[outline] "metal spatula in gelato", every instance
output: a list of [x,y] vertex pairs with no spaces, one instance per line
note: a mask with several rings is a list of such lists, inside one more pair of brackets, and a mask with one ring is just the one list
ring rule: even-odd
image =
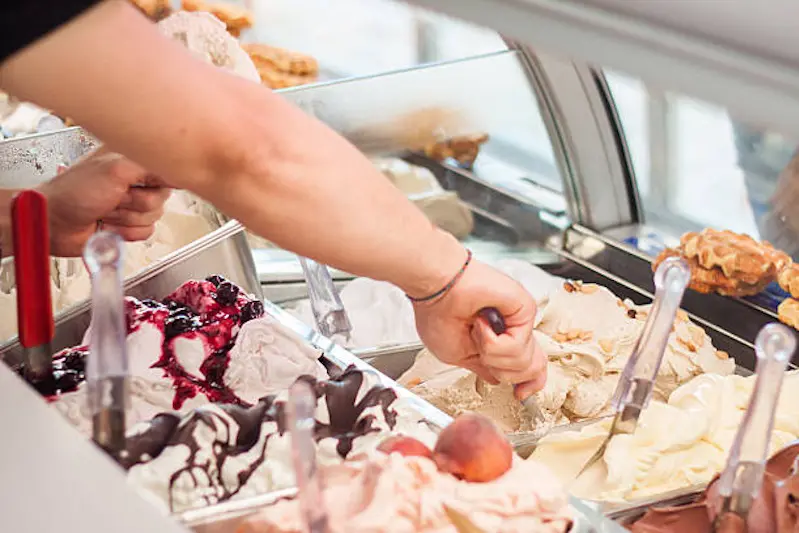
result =
[[323,486],[318,472],[313,432],[316,424],[315,415],[316,398],[314,392],[309,383],[300,379],[289,388],[288,419],[292,448],[292,458],[299,492],[300,506],[306,525],[306,533],[329,533],[328,515],[323,497]]
[[[506,332],[507,327],[503,317],[496,308],[488,307],[480,310],[479,314],[489,325],[497,336]],[[545,423],[545,417],[539,405],[535,396],[531,395],[521,401],[523,406],[532,419],[534,426]]]
[[608,436],[599,448],[578,473],[577,478],[581,476],[602,458],[612,438],[619,434],[631,434],[635,432],[641,412],[648,405],[659,369],[662,362],[666,347],[682,297],[690,281],[690,268],[681,258],[669,258],[658,267],[654,277],[655,289],[655,299],[641,334],[620,378],[612,400],[612,405],[615,416]]
[[786,368],[796,348],[795,334],[787,327],[775,323],[765,326],[759,333],[755,342],[757,360],[755,385],[746,411],[733,443],[726,465],[718,481],[718,499],[714,503],[716,515],[714,530],[719,530],[725,521],[736,521],[741,524],[746,523],[750,508],[760,490],[763,480],[776,409]]
[[11,209],[15,276],[17,291],[18,329],[20,342],[24,349],[24,373],[27,380],[35,385],[43,384],[52,378],[52,350],[51,345],[54,334],[54,325],[51,298],[50,255],[50,240],[46,198],[39,192],[32,190],[25,190],[17,194],[12,200]]
[[300,256],[300,261],[307,284],[311,306],[319,332],[329,338],[340,335],[346,340],[350,339],[351,325],[330,273],[326,266]]
[[90,336],[90,351],[86,368],[86,379],[89,407],[93,424],[93,440],[113,457],[119,458],[125,449],[125,418],[128,401],[128,361],[126,347],[126,329],[121,271],[122,242],[120,237],[114,233],[102,231],[91,236],[84,250],[84,261],[91,275],[92,285],[92,318]]

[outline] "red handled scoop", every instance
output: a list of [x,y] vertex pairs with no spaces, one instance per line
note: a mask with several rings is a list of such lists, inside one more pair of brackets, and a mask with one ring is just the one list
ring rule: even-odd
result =
[[[487,307],[480,310],[478,314],[482,318],[487,322],[497,336],[507,332],[507,327],[503,317],[496,308],[491,307]],[[545,422],[545,418],[540,408],[534,395],[531,395],[521,401],[522,404],[526,411],[532,418],[534,426]],[[518,386],[514,384],[514,389]]]
[[25,376],[31,382],[39,382],[52,376],[52,352],[51,345],[54,335],[54,326],[51,303],[50,254],[50,240],[46,198],[39,192],[32,190],[26,190],[19,193],[12,199],[11,210],[15,274],[17,294],[18,328],[20,342],[24,349],[25,358],[24,365]]

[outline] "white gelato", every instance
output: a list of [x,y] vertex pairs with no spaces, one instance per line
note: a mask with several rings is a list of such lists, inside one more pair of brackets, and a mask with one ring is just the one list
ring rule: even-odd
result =
[[252,60],[236,39],[227,30],[224,23],[210,13],[198,12],[178,11],[160,21],[157,25],[163,34],[180,42],[196,57],[203,61],[260,84],[260,76]]
[[[603,501],[630,501],[653,497],[672,490],[708,483],[715,474],[722,470],[751,395],[755,377],[727,376],[705,374],[694,378],[674,391],[667,402],[653,401],[642,414],[637,431],[632,435],[617,435],[610,443],[603,459],[570,486],[574,496]],[[609,431],[611,420],[605,419],[580,430],[550,434],[540,443],[530,459],[548,464],[565,484],[571,482],[585,463],[599,447]],[[786,375],[777,409],[770,447],[770,454],[799,437],[799,421],[796,416],[799,399],[799,374],[793,372]]]

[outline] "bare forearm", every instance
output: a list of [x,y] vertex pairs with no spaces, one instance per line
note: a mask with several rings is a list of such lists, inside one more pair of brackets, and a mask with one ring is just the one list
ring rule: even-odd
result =
[[[465,256],[457,241],[434,228],[357,150],[324,126],[260,86],[223,73],[192,58],[181,47],[162,38],[155,29],[124,4],[113,2],[100,6],[71,25],[9,61],[0,73],[0,81],[13,93],[77,119],[111,147],[165,177],[170,185],[192,190],[261,235],[292,251],[358,274],[390,281],[419,297],[437,289],[457,271]],[[74,50],[93,50],[88,58]]]

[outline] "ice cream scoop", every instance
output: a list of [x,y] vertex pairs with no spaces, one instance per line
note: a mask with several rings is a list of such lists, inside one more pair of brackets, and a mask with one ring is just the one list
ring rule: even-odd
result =
[[125,450],[125,419],[128,400],[128,362],[126,340],[125,308],[121,274],[122,240],[117,234],[104,231],[94,234],[88,241],[84,251],[84,261],[91,274],[92,284],[92,318],[89,356],[86,363],[86,381],[89,410],[92,417],[93,439],[100,447],[116,458]]
[[[503,317],[496,308],[488,307],[480,310],[479,314],[490,326],[496,335],[501,335],[507,331],[507,327]],[[521,402],[527,413],[531,416],[534,426],[545,422],[545,418],[535,396],[531,395],[521,401]],[[514,385],[515,390],[519,385]]]
[[13,198],[11,206],[15,276],[17,287],[17,307],[19,338],[25,354],[24,371],[27,380],[35,385],[52,379],[52,354],[51,343],[54,336],[54,324],[51,306],[50,255],[50,240],[46,198],[39,192],[32,190],[23,190]]
[[615,416],[608,436],[594,454],[585,464],[578,474],[577,479],[595,464],[602,459],[612,438],[619,434],[631,434],[635,432],[640,414],[649,402],[681,299],[690,281],[690,269],[686,262],[678,258],[669,258],[658,267],[654,277],[656,291],[653,305],[635,348],[625,367],[616,389],[612,402]]
[[727,522],[736,518],[746,523],[751,508],[761,489],[778,400],[786,368],[796,348],[796,340],[793,332],[784,326],[774,323],[766,326],[759,332],[755,344],[757,360],[757,377],[747,410],[737,433],[724,470],[717,485],[718,498],[714,505],[716,514],[713,529],[720,532]]

